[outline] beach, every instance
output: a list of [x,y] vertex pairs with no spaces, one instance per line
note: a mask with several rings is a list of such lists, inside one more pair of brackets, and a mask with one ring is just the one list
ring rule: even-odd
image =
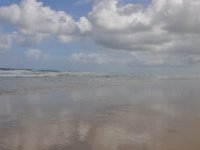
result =
[[200,79],[175,79],[171,78],[165,79],[142,77],[144,78],[125,76],[100,76],[78,75],[62,75],[60,76],[38,76],[18,77],[8,76],[0,77],[0,150],[190,150],[199,150],[200,144]]

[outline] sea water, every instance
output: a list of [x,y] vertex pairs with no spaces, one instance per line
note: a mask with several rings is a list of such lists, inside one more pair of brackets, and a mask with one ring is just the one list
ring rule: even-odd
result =
[[142,76],[130,76],[81,73],[54,72],[50,71],[16,70],[0,70],[0,150],[186,150],[190,149],[194,150],[198,150],[200,146],[200,80],[197,78],[166,78]]

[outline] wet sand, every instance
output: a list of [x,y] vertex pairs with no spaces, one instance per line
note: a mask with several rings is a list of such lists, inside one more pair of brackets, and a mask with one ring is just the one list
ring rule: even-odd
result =
[[136,79],[117,77],[110,78],[102,77],[98,78],[76,77],[63,77],[60,79],[55,78],[31,79],[23,78],[14,80],[6,79],[0,80],[2,91],[0,95],[0,150],[199,150],[200,146],[200,80],[180,80]]

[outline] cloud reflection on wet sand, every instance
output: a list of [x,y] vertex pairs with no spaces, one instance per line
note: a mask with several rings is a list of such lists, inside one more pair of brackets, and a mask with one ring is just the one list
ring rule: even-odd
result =
[[[3,150],[93,150],[172,150],[179,150],[198,149],[200,146],[200,110],[199,108],[200,104],[198,99],[200,95],[198,89],[200,82],[188,81],[152,81],[147,83],[142,80],[138,81],[127,81],[123,79],[119,80],[108,79],[104,80],[84,81],[80,87],[79,82],[74,82],[74,87],[64,87],[59,89],[53,87],[42,91],[30,91],[23,93],[16,93],[1,95],[0,98],[0,149]],[[177,90],[177,84],[180,84],[180,89]]]

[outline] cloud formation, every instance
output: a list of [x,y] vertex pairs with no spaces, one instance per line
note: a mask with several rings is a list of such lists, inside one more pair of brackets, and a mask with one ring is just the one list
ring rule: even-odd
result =
[[200,25],[198,13],[200,8],[200,2],[195,0],[154,0],[146,7],[136,4],[128,4],[124,6],[119,4],[117,0],[103,0],[97,2],[93,9],[89,14],[89,19],[93,25],[93,34],[96,42],[108,48],[115,49],[135,51],[174,51],[178,49],[182,49],[183,45],[187,45],[191,42],[195,44],[199,42],[193,34],[198,34],[200,30]]
[[85,52],[73,53],[69,58],[69,60],[74,63],[87,64],[110,65],[109,64],[113,65],[130,66],[130,67],[137,66],[181,66],[191,64],[195,65],[196,64],[200,63],[200,56],[198,55],[189,55],[186,57],[181,57],[176,55],[172,55],[159,53],[145,52],[133,52],[125,51],[125,52],[105,53],[107,52],[95,53],[83,53]]
[[15,4],[9,6],[1,7],[0,10],[0,20],[9,24],[11,24],[17,27],[18,28],[18,32],[22,35],[30,37],[31,36],[38,39],[38,41],[49,36],[55,36],[66,40],[60,40],[63,41],[69,41],[67,39],[73,40],[74,38],[75,37],[86,32],[91,28],[89,23],[85,17],[80,17],[80,21],[76,22],[71,16],[67,14],[63,11],[56,11],[47,6],[44,6],[43,3],[35,0],[22,0],[22,1],[19,5]]
[[6,51],[7,50],[11,47],[12,43],[12,36],[8,34],[6,34],[0,33],[1,37],[0,35],[0,53],[2,51]]
[[35,49],[30,49],[26,51],[25,54],[26,58],[28,58],[30,60],[37,60],[35,61],[40,60],[48,60],[48,59],[50,56],[42,51],[43,50]]
[[[93,3],[93,7],[87,16],[83,16],[77,21],[70,15],[62,11],[56,11],[47,6],[44,6],[42,2],[34,0],[23,0],[19,5],[15,4],[8,6],[0,7],[0,21],[13,25],[17,27],[17,34],[22,37],[14,39],[19,43],[29,43],[26,41],[40,42],[44,39],[53,36],[57,37],[62,42],[67,43],[87,37],[91,39],[97,44],[107,49],[128,51],[134,53],[133,59],[143,62],[143,64],[163,64],[174,65],[199,63],[200,51],[200,16],[198,15],[200,12],[200,1],[196,0],[152,0],[151,3],[145,6],[141,4],[125,4],[119,3],[119,0],[97,0]],[[74,54],[73,59],[80,61],[90,60],[97,63],[102,63],[109,62],[108,56],[93,53],[89,54],[80,53],[78,54]],[[0,49],[8,49],[11,44],[11,39],[1,36],[0,41],[1,44]],[[87,0],[78,2],[92,2]],[[148,60],[152,58],[152,62]]]
[[69,58],[70,61],[73,62],[78,63],[93,64],[91,63],[101,65],[115,64],[115,65],[117,64],[124,65],[129,63],[130,61],[130,59],[126,57],[123,57],[123,56],[119,58],[112,54],[104,53],[86,53],[81,52],[77,53],[73,53]]

